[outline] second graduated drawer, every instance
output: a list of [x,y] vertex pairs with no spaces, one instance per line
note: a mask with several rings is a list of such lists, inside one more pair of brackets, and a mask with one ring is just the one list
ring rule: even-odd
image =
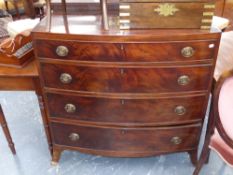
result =
[[45,41],[37,40],[35,42],[38,56],[42,58],[51,58],[68,60],[87,61],[100,61],[117,62],[121,61],[126,62],[141,62],[145,61],[150,62],[156,62],[161,61],[165,62],[170,61],[185,61],[198,60],[213,59],[214,53],[215,48],[218,44],[217,40],[189,41],[156,42],[148,43],[140,42],[142,43],[94,43],[71,41],[63,41],[49,40]]
[[73,119],[78,121],[91,122],[103,124],[128,125],[152,125],[175,124],[179,124],[201,120],[205,115],[206,96],[204,95],[189,96],[171,97],[148,99],[127,99],[119,98],[117,99],[104,97],[85,97],[75,94],[70,95],[64,94],[47,93],[46,95],[49,112],[50,117],[54,118]]
[[133,68],[111,67],[75,66],[71,65],[53,64],[41,63],[41,70],[42,76],[44,80],[45,87],[53,88],[70,90],[74,91],[97,92],[122,93],[158,93],[173,92],[192,91],[196,91],[207,90],[211,79],[212,66],[204,65],[198,67],[197,65],[192,66],[174,67],[147,67]]

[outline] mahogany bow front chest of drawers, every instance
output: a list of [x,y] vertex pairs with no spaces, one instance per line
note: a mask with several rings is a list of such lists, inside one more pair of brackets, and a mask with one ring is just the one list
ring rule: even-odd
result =
[[39,66],[47,116],[45,124],[48,138],[51,148],[53,162],[58,162],[61,152],[66,149],[77,150],[83,152],[107,156],[128,157],[143,157],[175,152],[188,152],[194,165],[196,161],[197,151],[202,126],[206,111],[212,81],[212,77],[219,45],[220,33],[197,30],[120,30],[113,27],[108,31],[102,30],[101,20],[100,16],[75,16],[69,15],[65,17],[54,15],[51,19],[45,18],[33,32],[35,51]]

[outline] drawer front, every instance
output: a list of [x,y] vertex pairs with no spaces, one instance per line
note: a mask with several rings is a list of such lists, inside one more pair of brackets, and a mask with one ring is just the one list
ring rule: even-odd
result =
[[41,40],[36,40],[35,43],[37,50],[38,57],[52,58],[61,59],[71,60],[98,61],[121,61],[122,57],[121,45],[119,44],[107,43],[89,43],[73,41],[67,41],[45,40],[47,41]]
[[144,93],[144,92],[151,93],[158,93],[175,91],[179,92],[184,91],[193,91],[204,90],[208,89],[209,82],[211,78],[211,67],[207,66],[195,67],[163,68],[118,68],[84,67],[63,65],[47,64],[41,64],[42,75],[46,87],[63,89],[79,91],[102,92],[113,92]]
[[164,62],[173,61],[187,61],[198,60],[213,59],[214,57],[214,52],[215,46],[217,47],[218,46],[217,41],[191,41],[189,42],[181,42],[159,43],[148,43],[134,44],[136,43],[129,44],[131,43],[127,44],[124,45],[125,55],[127,61],[145,61],[149,62],[158,61]]
[[210,29],[211,24],[212,20],[212,16],[214,15],[214,7],[215,9],[214,3],[196,3],[198,2],[183,3],[181,2],[177,3],[120,3],[120,29],[147,28],[193,28]]
[[201,120],[205,115],[204,107],[206,100],[206,96],[184,97],[163,98],[153,99],[113,99],[90,97],[83,97],[76,95],[65,95],[48,93],[46,94],[48,101],[49,113],[51,117],[74,119],[79,121],[94,122],[114,124],[123,125],[149,125],[176,124],[188,122],[195,120]]
[[[35,41],[38,57],[61,59],[69,60],[88,61],[100,61],[117,62],[121,61],[126,62],[132,62],[136,61],[143,62],[143,61],[152,62],[161,61],[165,62],[170,61],[185,61],[198,60],[213,59],[215,46],[217,45],[217,41],[191,41],[187,42],[179,41],[175,42],[147,43],[126,44],[100,43],[84,43],[72,41],[66,41],[66,42],[51,40],[44,41],[40,40]],[[59,54],[64,55],[59,57]]]
[[63,145],[82,148],[86,149],[99,150],[111,151],[128,152],[132,154],[140,152],[169,152],[185,150],[196,148],[198,144],[198,141],[201,129],[200,125],[192,125],[183,127],[149,128],[120,128],[116,127],[112,128],[108,127],[99,127],[79,125],[72,125],[57,123],[51,123],[50,125],[51,127],[54,143],[59,145]]

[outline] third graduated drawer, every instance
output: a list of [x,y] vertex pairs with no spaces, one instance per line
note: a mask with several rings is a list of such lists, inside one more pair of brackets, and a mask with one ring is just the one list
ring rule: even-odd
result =
[[158,125],[175,124],[179,124],[195,122],[200,122],[205,115],[207,97],[205,94],[187,95],[177,95],[162,97],[150,97],[138,98],[136,97],[132,98],[124,96],[115,98],[107,96],[103,97],[88,97],[84,95],[80,94],[63,94],[55,93],[49,92],[51,93],[46,93],[49,116],[52,118],[68,119],[72,119],[80,122],[84,122],[115,125],[124,126],[132,125],[136,126],[145,125],[149,126],[150,125],[154,126]]
[[47,58],[67,60],[88,61],[98,61],[117,62],[121,61],[126,62],[157,62],[164,61],[162,62],[175,61],[189,61],[200,60],[213,59],[215,53],[214,50],[218,44],[218,40],[202,40],[180,41],[160,42],[142,43],[95,43],[85,42],[69,41],[47,40],[48,41],[40,40],[36,40],[35,43],[37,51],[38,57],[43,58]]
[[91,92],[123,93],[163,93],[172,92],[195,91],[206,91],[212,78],[211,75],[212,71],[212,67],[210,64],[204,65],[189,65],[177,66],[173,65],[162,67],[159,66],[155,67],[128,67],[113,65],[110,67],[105,67],[101,65],[81,66],[68,65],[64,64],[57,64],[41,63],[41,71],[45,87],[68,90],[74,91]]

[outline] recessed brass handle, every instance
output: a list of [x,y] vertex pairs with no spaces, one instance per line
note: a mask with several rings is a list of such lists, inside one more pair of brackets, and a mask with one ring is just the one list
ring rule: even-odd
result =
[[181,53],[184,57],[189,58],[187,57],[192,57],[193,56],[195,51],[192,47],[188,46],[186,47],[184,47],[181,51]]
[[63,57],[67,56],[69,51],[67,47],[65,46],[58,46],[56,49],[56,54],[59,56]]
[[189,76],[185,75],[183,75],[179,77],[177,81],[179,85],[184,85],[182,86],[189,84],[190,80]]
[[176,111],[174,112],[178,115],[184,115],[186,112],[186,108],[185,107],[180,105],[181,106],[176,106],[174,111]]
[[174,136],[173,138],[172,136],[171,143],[172,143],[176,145],[178,145],[182,143],[182,139],[180,137],[176,136]]
[[76,106],[72,104],[66,104],[64,108],[67,113],[74,113],[76,110]]
[[60,76],[60,81],[64,84],[68,84],[72,82],[72,76],[70,74],[66,73],[62,73]]
[[79,134],[77,133],[72,133],[69,135],[69,139],[74,142],[79,140],[80,138]]

